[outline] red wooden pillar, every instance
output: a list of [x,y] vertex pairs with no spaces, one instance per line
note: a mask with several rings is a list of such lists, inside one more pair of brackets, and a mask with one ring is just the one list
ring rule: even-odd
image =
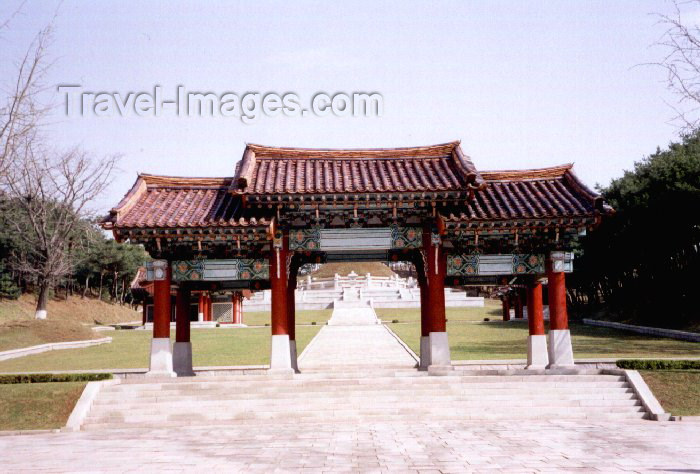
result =
[[533,281],[528,285],[527,292],[527,305],[528,317],[529,335],[545,335],[545,331],[543,313],[542,288],[542,284],[537,281]]
[[171,300],[170,288],[171,284],[170,272],[169,269],[165,273],[165,278],[161,280],[154,280],[154,297],[153,332],[153,338],[170,338]]
[[190,295],[190,290],[186,288],[181,287],[177,289],[176,296],[176,342],[190,342],[190,321],[189,317]]
[[295,317],[296,313],[295,302],[295,291],[297,287],[297,273],[298,269],[294,264],[290,269],[287,287],[287,296],[286,300],[287,308],[287,322],[289,334],[290,346],[290,356],[292,368],[298,373],[297,354],[297,349],[295,335]]
[[552,270],[551,260],[547,265],[548,290],[550,325],[548,347],[550,368],[565,367],[573,367],[574,363],[570,332],[568,322],[565,276],[564,272],[556,272]]
[[146,375],[153,376],[174,376],[173,365],[172,350],[170,340],[171,304],[171,275],[169,263],[166,263],[167,267],[163,268],[163,275],[162,279],[158,279],[153,281],[154,296],[153,337],[151,344],[151,349],[149,371]]
[[241,296],[240,292],[232,292],[232,323],[237,324],[241,324]]
[[550,329],[559,330],[563,330],[568,329],[568,317],[566,299],[565,274],[562,272],[549,272],[548,275],[550,324]]
[[[429,328],[430,360],[430,365],[445,366],[451,366],[451,361],[446,329],[445,296],[444,283],[446,275],[446,258],[439,235],[436,230],[426,227],[423,234],[424,250],[426,258],[427,268],[426,276],[428,289],[427,294]],[[429,247],[424,247],[429,240]]]
[[190,319],[189,315],[190,301],[191,294],[190,290],[181,286],[176,293],[176,339],[173,348],[173,369],[178,376],[193,376],[194,372],[192,366],[192,349],[190,339]]
[[295,341],[295,292],[297,285],[297,279],[296,272],[290,272],[290,274],[287,286],[286,302],[287,308],[287,324],[290,341]]
[[205,321],[212,321],[212,299],[210,294],[206,292],[205,299]]
[[[430,344],[429,340],[430,328],[429,301],[425,262],[421,253],[414,260],[414,265],[416,269],[417,277],[417,281],[420,293],[421,334],[420,341],[420,360],[418,368],[426,371],[430,364]],[[423,232],[422,238],[424,250],[430,247],[430,232]]]
[[271,323],[272,335],[289,335],[287,312],[287,288],[286,251],[284,248],[272,249],[270,260],[271,309]]
[[244,324],[243,319],[243,293],[239,291],[238,296],[238,318],[239,324]]
[[522,290],[518,288],[514,297],[514,301],[515,311],[514,311],[516,319],[522,319],[524,318]]
[[427,265],[428,269],[427,274],[428,298],[429,332],[446,332],[445,302],[444,285],[446,270],[446,257],[443,251],[441,243],[435,244],[431,242],[427,252]]
[[421,323],[420,354],[420,359],[419,368],[425,370],[430,366],[430,343],[429,339],[430,331],[430,326],[429,303],[428,287],[423,268],[421,266],[420,272],[424,274],[418,278],[420,293]]
[[198,298],[198,320],[200,321],[204,321],[205,305],[205,297],[204,292],[200,292]]
[[501,298],[502,302],[502,315],[503,321],[509,321],[510,319],[510,298],[508,294],[506,294]]
[[271,329],[272,335],[270,369],[292,370],[290,341],[289,332],[290,332],[287,305],[287,297],[288,277],[287,270],[288,236],[284,235],[278,230],[273,239],[273,246],[269,258],[269,274],[271,290]]
[[526,368],[531,369],[543,369],[548,365],[549,361],[545,332],[543,312],[542,289],[542,284],[538,281],[533,279],[528,285],[527,290],[527,306],[529,331],[528,342],[528,360]]

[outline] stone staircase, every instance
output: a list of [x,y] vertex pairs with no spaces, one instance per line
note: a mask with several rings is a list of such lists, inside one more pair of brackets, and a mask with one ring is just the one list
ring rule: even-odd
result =
[[347,366],[338,371],[308,370],[294,376],[252,375],[206,376],[166,380],[138,379],[104,387],[95,400],[82,428],[86,430],[132,428],[151,428],[193,426],[319,423],[420,422],[479,420],[522,420],[565,419],[610,420],[640,419],[646,412],[623,376],[605,375],[593,369],[576,375],[524,375],[524,371],[509,375],[479,375],[474,372],[455,370],[448,376],[431,376],[424,372],[402,368],[369,369]]
[[335,308],[328,322],[328,325],[335,326],[352,326],[373,325],[381,323],[373,309],[368,307],[364,308],[351,307],[349,308]]

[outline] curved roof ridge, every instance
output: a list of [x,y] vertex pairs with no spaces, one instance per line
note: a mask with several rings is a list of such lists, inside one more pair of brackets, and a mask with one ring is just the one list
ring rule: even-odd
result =
[[143,179],[146,185],[153,186],[180,186],[184,187],[189,186],[229,186],[233,177],[188,177],[182,176],[160,175],[142,173],[138,173],[138,178]]
[[480,171],[481,176],[488,181],[508,181],[534,179],[559,178],[564,176],[567,172],[571,172],[573,167],[573,163],[566,164],[549,167],[520,170],[498,170]]
[[[451,191],[477,189],[483,186],[483,181],[470,158],[462,152],[459,140],[435,145],[388,148],[307,148],[275,147],[253,144],[247,144],[232,181],[231,192],[238,194],[299,194],[365,192],[418,192]],[[426,185],[415,175],[424,172],[429,168],[406,166],[411,163],[430,163],[434,173],[455,178],[436,184]],[[314,182],[293,180],[293,186],[281,186],[281,182],[288,183],[300,167],[318,179]],[[381,161],[382,186],[378,186],[366,179],[373,174],[367,170]],[[343,172],[338,171],[336,163],[343,163]],[[330,162],[335,162],[330,168],[325,165]],[[351,167],[347,166],[349,162],[354,163]],[[281,177],[279,169],[284,170]],[[267,192],[261,193],[263,187]]]
[[278,147],[249,143],[245,147],[254,152],[257,158],[297,158],[301,159],[326,158],[346,158],[361,157],[355,155],[370,155],[373,157],[384,155],[395,155],[398,153],[406,153],[407,155],[430,156],[430,153],[439,152],[446,154],[451,152],[454,148],[460,145],[461,141],[458,140],[444,143],[424,146],[394,147],[362,148],[316,148],[294,147]]

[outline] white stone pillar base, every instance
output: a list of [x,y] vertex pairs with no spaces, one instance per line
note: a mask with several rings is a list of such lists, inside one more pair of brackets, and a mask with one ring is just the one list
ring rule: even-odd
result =
[[178,376],[194,376],[195,374],[193,370],[192,359],[192,347],[191,342],[175,342],[173,346],[173,369]]
[[430,358],[429,373],[431,368],[451,368],[451,359],[447,333],[445,332],[431,332],[429,335],[430,350],[429,355]]
[[272,335],[271,344],[270,370],[275,371],[293,371],[291,360],[291,350],[289,336],[287,335]]
[[551,369],[558,368],[570,368],[574,367],[574,361],[571,340],[570,332],[569,328],[564,330],[550,330],[548,336],[548,342],[549,364],[547,368]]
[[153,338],[151,343],[150,366],[146,376],[157,377],[175,377],[176,375],[173,369],[173,355],[169,338]]
[[427,370],[430,364],[430,340],[429,336],[421,336],[420,341],[420,355],[419,370]]
[[297,354],[297,347],[296,340],[291,340],[289,341],[290,347],[290,352],[291,366],[293,370],[297,373],[299,373],[300,372],[298,367]]
[[201,311],[199,314],[198,312],[198,320],[199,322],[203,322],[204,320],[204,315]]
[[39,310],[35,311],[35,319],[45,320],[47,317],[47,310]]
[[547,348],[547,336],[543,335],[530,335],[528,338],[528,356],[526,369],[545,369],[549,363],[549,360]]

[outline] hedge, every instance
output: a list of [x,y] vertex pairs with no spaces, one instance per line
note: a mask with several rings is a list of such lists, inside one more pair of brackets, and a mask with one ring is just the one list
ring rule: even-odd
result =
[[646,360],[624,359],[616,361],[617,367],[624,369],[637,370],[700,370],[700,360]]
[[61,382],[82,382],[99,381],[112,379],[112,373],[89,373],[67,374],[52,374],[40,373],[38,374],[18,374],[0,375],[0,384],[42,383]]

